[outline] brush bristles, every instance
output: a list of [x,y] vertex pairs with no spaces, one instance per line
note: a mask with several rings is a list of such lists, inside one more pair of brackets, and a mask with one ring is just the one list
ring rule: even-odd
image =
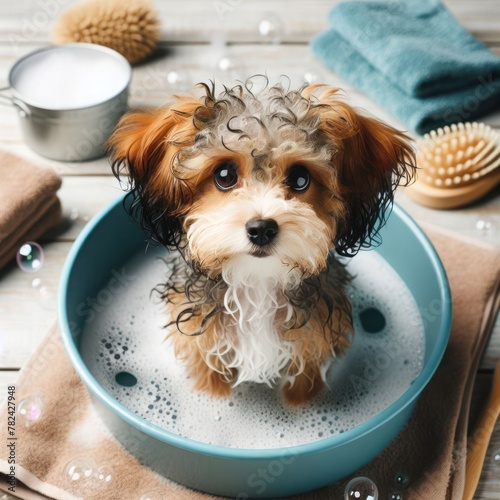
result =
[[453,124],[428,133],[418,142],[417,163],[421,169],[418,180],[432,186],[449,188],[470,183],[491,173],[500,166],[500,143],[498,134],[489,126],[483,123],[468,123]]
[[63,13],[58,20],[53,32],[53,41],[57,44],[80,42],[92,43],[106,46],[119,52],[131,63],[137,63],[152,53],[159,39],[160,31],[160,22],[157,14],[150,0],[91,0],[70,8]]

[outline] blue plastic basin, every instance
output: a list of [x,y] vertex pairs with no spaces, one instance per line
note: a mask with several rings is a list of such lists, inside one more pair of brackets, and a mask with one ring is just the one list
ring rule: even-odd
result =
[[[366,422],[343,433],[308,444],[286,448],[262,449],[237,449],[210,445],[182,437],[152,424],[130,411],[111,396],[90,373],[79,352],[79,343],[85,316],[81,315],[82,305],[88,297],[94,297],[112,276],[111,271],[119,268],[132,256],[145,249],[146,243],[145,235],[135,222],[131,220],[123,206],[124,199],[120,197],[86,226],[71,249],[62,273],[59,302],[59,314],[63,340],[69,357],[76,371],[88,388],[98,411],[115,437],[136,457],[160,474],[177,482],[205,492],[236,498],[273,498],[291,495],[321,487],[351,474],[376,456],[395,438],[409,418],[420,394],[435,372],[447,345],[451,322],[451,303],[448,283],[441,263],[432,245],[412,219],[397,205],[381,233],[383,244],[376,249],[400,275],[414,295],[425,322],[425,356],[422,371],[411,386],[392,404]],[[269,472],[262,476],[262,469]]]

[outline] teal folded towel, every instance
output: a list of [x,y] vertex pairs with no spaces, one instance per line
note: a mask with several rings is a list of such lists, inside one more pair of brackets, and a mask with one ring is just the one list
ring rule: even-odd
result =
[[365,93],[398,118],[410,129],[420,133],[451,123],[471,120],[500,108],[500,59],[459,25],[452,16],[438,0],[368,1],[342,2],[333,8],[329,16],[332,27],[312,41],[312,50],[331,70]]

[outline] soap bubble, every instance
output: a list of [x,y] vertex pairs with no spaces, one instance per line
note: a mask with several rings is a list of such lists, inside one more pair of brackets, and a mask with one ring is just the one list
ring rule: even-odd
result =
[[244,80],[244,71],[242,63],[239,59],[230,56],[223,52],[216,60],[216,70],[217,70],[224,74],[224,78],[225,78],[229,84],[231,81],[235,82],[240,80]]
[[310,70],[312,71],[308,71],[304,72],[303,77],[304,82],[309,84],[318,83],[321,78],[321,77],[317,72]]
[[32,287],[37,296],[38,301],[43,308],[49,310],[53,310],[54,306],[55,299],[55,295],[47,285],[39,278],[32,279]]
[[41,298],[46,299],[51,295],[50,290],[40,278],[34,278],[32,282],[32,288],[37,291]]
[[43,396],[41,393],[37,392],[23,399],[18,403],[17,408],[17,421],[26,427],[29,427],[39,421],[42,416],[43,412]]
[[70,212],[70,220],[75,221],[80,221],[87,222],[91,219],[89,215],[81,214],[76,208],[72,208]]
[[114,473],[113,468],[109,465],[102,465],[96,469],[94,477],[95,479],[95,484],[100,487],[108,485],[111,481],[113,477]]
[[36,272],[40,270],[43,264],[44,260],[44,253],[42,247],[38,243],[29,241],[23,244],[20,248],[17,253],[16,259],[19,267],[22,271],[30,273]]
[[496,220],[492,217],[485,216],[477,219],[475,224],[475,228],[482,234],[480,235],[486,236],[490,234],[496,230]]
[[16,500],[20,497],[15,497],[8,494],[4,494],[0,496],[0,500]]
[[234,69],[235,65],[234,61],[230,58],[228,56],[224,56],[219,59],[217,66],[221,71],[229,71],[233,69]]
[[496,450],[492,455],[492,459],[491,457],[492,464],[496,467],[500,467],[500,449],[498,450]]
[[409,484],[410,480],[409,476],[404,472],[403,471],[399,471],[395,476],[394,481],[395,486],[402,488],[406,488]]
[[155,491],[150,491],[145,493],[137,500],[163,500],[163,497],[159,492]]
[[283,24],[281,19],[276,14],[272,13],[266,13],[260,20],[258,24],[258,32],[262,40],[268,43],[279,44],[281,41],[283,34]]
[[394,491],[389,494],[389,500],[403,500],[404,498],[402,493],[398,491]]
[[188,73],[182,70],[172,70],[167,73],[166,77],[167,83],[171,90],[178,91],[185,91],[189,89],[191,85],[190,84],[190,79]]
[[42,285],[42,280],[40,278],[36,278],[32,280],[32,287],[35,289],[39,289]]
[[344,496],[345,500],[378,500],[378,490],[374,482],[370,479],[366,477],[356,477],[349,482],[346,487]]
[[81,482],[92,477],[94,470],[94,466],[92,460],[84,457],[81,457],[71,461],[66,465],[65,470],[65,475],[67,480],[73,483]]

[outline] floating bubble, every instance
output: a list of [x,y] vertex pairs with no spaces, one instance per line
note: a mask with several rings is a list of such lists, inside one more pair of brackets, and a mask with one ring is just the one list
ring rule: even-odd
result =
[[475,227],[482,235],[486,236],[490,234],[496,230],[497,223],[493,217],[484,216],[486,217],[481,217],[477,219],[475,223]]
[[303,75],[303,79],[305,83],[311,84],[319,82],[320,78],[319,74],[313,71],[306,71]]
[[222,417],[220,415],[216,415],[215,418],[216,421],[221,421]]
[[114,471],[112,467],[108,465],[103,465],[98,467],[94,475],[95,480],[95,484],[100,487],[109,485],[108,484],[112,481],[113,477]]
[[500,450],[496,450],[492,455],[491,461],[495,467],[500,467]]
[[172,70],[167,73],[166,78],[167,82],[169,86],[172,90],[188,90],[190,86],[190,79],[188,73],[182,70]]
[[32,279],[32,289],[36,292],[39,302],[45,309],[52,310],[54,305],[55,295],[47,285],[39,278]]
[[73,483],[78,483],[82,482],[87,479],[91,478],[94,472],[94,466],[92,460],[84,457],[81,457],[76,459],[69,462],[66,466],[64,472],[67,480]]
[[280,44],[283,34],[283,23],[280,17],[273,13],[266,13],[261,19],[258,24],[258,32],[262,40],[268,43]]
[[394,491],[389,494],[389,500],[403,500],[403,498],[404,498],[402,493],[398,491]]
[[138,500],[163,500],[163,497],[159,492],[155,491],[151,491],[143,494]]
[[17,421],[26,427],[30,427],[31,426],[40,420],[43,414],[43,395],[40,393],[35,393],[23,399],[17,404]]
[[39,290],[41,297],[45,300],[49,298],[50,298],[51,294],[49,289],[44,285],[42,283],[42,286],[40,286]]
[[394,482],[397,487],[404,488],[408,487],[410,480],[409,475],[402,471],[400,471],[395,475]]
[[36,278],[32,280],[32,287],[36,289],[39,289],[42,285],[42,280],[40,278]]
[[76,208],[72,208],[69,216],[70,220],[75,221],[80,221],[87,222],[91,219],[89,215],[81,214]]
[[346,487],[344,495],[345,500],[378,500],[378,490],[374,482],[370,479],[366,477],[356,477],[349,482]]
[[43,265],[44,259],[44,253],[42,247],[38,243],[29,241],[23,244],[20,248],[17,253],[16,259],[19,267],[22,271],[30,273],[36,272],[40,270]]
[[234,69],[235,65],[233,60],[227,56],[224,56],[219,59],[217,66],[221,71],[229,71],[233,69]]

